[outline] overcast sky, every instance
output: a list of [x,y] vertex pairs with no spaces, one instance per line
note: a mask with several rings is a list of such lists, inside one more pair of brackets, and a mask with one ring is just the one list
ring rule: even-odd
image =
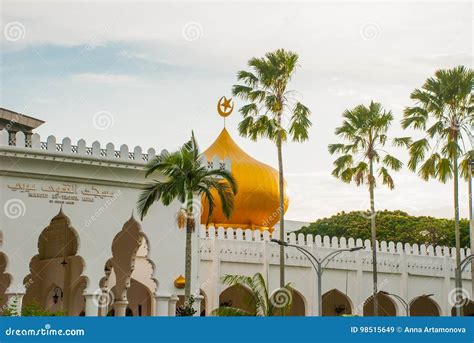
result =
[[[122,145],[174,149],[184,142],[194,130],[203,149],[216,138],[223,126],[222,120],[216,113],[216,102],[223,95],[229,95],[237,71],[244,68],[248,59],[280,47],[298,52],[301,65],[290,85],[299,99],[312,110],[310,140],[302,144],[291,143],[284,147],[284,163],[290,194],[289,219],[309,221],[344,210],[360,210],[368,207],[368,190],[344,184],[331,176],[333,158],[327,151],[327,145],[338,141],[334,134],[344,110],[374,99],[393,111],[396,120],[391,131],[392,136],[407,135],[400,128],[399,122],[404,107],[411,105],[409,94],[437,69],[463,65],[472,67],[472,6],[470,2],[337,2],[163,2],[102,1],[98,2],[40,1],[25,2],[1,0],[2,52],[0,106],[34,116],[47,121],[38,131],[43,136],[53,134],[60,138],[68,136],[75,140],[83,138],[90,144],[95,140]],[[376,191],[377,209],[401,209],[413,214],[452,218],[452,183],[442,185],[435,181],[425,182],[405,169],[394,175],[396,189],[392,191],[379,187]],[[241,116],[235,110],[226,125],[237,143],[254,157],[273,166],[277,165],[276,148],[268,141],[254,143],[238,136],[237,128]],[[462,182],[460,196],[462,216],[467,217],[467,186]],[[389,150],[406,162],[406,152],[396,149]],[[236,99],[236,107],[244,104]]]

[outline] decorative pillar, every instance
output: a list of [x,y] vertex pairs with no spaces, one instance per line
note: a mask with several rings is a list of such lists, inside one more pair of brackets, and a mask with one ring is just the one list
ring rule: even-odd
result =
[[86,300],[85,305],[85,316],[98,316],[99,314],[99,308],[100,294],[96,293],[91,293],[93,294],[84,294],[85,300]]
[[113,307],[114,305],[114,316],[121,317],[127,316],[126,315],[126,310],[128,305],[128,301],[126,300],[118,300],[120,301],[115,301]]
[[356,266],[356,281],[354,286],[355,290],[355,300],[354,304],[353,315],[363,316],[364,302],[362,284],[363,286],[363,269],[362,252],[358,250],[355,254]]
[[201,310],[201,301],[205,298],[201,295],[196,295],[194,298],[195,302],[194,300],[193,308],[197,311],[196,312],[193,316],[200,316]]
[[169,303],[171,296],[157,295],[154,296],[155,300],[155,316],[168,316],[169,314]]
[[5,293],[6,297],[7,297],[7,301],[6,303],[8,307],[12,309],[12,315],[15,316],[21,316],[22,304],[23,298],[25,294],[26,293]]
[[168,307],[168,316],[176,316],[176,305],[179,299],[180,298],[176,295],[174,295],[169,298]]

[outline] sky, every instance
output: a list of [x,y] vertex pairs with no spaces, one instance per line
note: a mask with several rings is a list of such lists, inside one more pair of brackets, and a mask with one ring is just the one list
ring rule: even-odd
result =
[[[343,183],[331,176],[333,157],[328,153],[327,145],[341,141],[334,135],[335,128],[341,124],[343,110],[375,100],[392,112],[395,118],[389,136],[394,137],[410,135],[421,138],[420,133],[402,131],[400,124],[404,108],[413,104],[408,96],[437,70],[462,65],[472,67],[472,4],[468,1],[339,2],[239,1],[185,1],[17,1],[1,0],[1,33],[0,106],[45,120],[45,124],[36,131],[43,136],[70,137],[74,141],[83,138],[90,144],[97,139],[103,145],[112,141],[116,147],[122,144],[172,150],[187,140],[193,129],[203,150],[210,145],[224,126],[216,111],[217,100],[224,95],[229,97],[238,71],[245,68],[248,60],[281,47],[299,53],[299,67],[290,84],[296,98],[312,110],[310,139],[303,143],[289,143],[284,146],[285,177],[288,183],[290,205],[286,217],[293,220],[310,221],[342,211],[367,209],[369,205],[367,188]],[[453,183],[425,182],[406,168],[394,174],[396,188],[392,191],[381,186],[376,189],[376,209],[399,209],[414,214],[453,218]],[[226,127],[240,146],[258,160],[277,167],[276,147],[269,141],[252,142],[239,136],[237,126],[241,118],[237,109],[245,103],[234,98],[236,110],[227,120]],[[467,185],[462,181],[460,193],[461,216],[467,217]],[[390,152],[406,162],[408,157],[405,151],[388,147]]]

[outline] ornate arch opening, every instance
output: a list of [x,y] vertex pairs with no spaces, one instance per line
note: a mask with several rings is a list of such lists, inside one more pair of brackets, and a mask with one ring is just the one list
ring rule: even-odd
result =
[[419,296],[421,297],[417,297],[410,302],[410,316],[440,316],[441,312],[439,306],[432,298],[424,296]]
[[[463,304],[462,309],[462,315],[465,316],[474,316],[474,301],[468,299],[464,299],[461,303]],[[451,314],[452,316],[456,316],[456,308],[457,307],[453,306],[451,312]]]
[[352,315],[352,305],[350,299],[347,295],[336,289],[333,289],[323,294],[322,299],[322,316],[333,316]]
[[235,307],[240,309],[251,313],[255,313],[256,309],[256,304],[251,292],[245,287],[238,285],[234,285],[229,287],[222,292],[219,297],[219,306],[228,306]]
[[[397,316],[397,308],[395,302],[388,296],[382,293],[377,293],[378,309],[378,316]],[[374,305],[373,296],[370,296],[364,304],[363,311],[363,316],[374,316]]]
[[78,235],[75,229],[71,226],[70,221],[61,208],[58,214],[52,219],[50,223],[40,234],[38,240],[38,254],[32,257],[30,261],[30,274],[23,279],[26,292],[23,302],[24,306],[34,305],[40,309],[52,312],[61,312],[66,315],[79,315],[84,309],[84,300],[82,293],[87,285],[87,278],[82,275],[85,263],[83,259],[77,254],[79,243]]
[[[4,308],[7,303],[6,291],[10,285],[11,283],[11,277],[7,272],[6,274],[6,269],[8,261],[7,257],[4,253],[0,252],[0,308]],[[0,315],[1,313],[3,311],[0,311]]]
[[149,316],[153,314],[154,302],[152,295],[155,291],[157,286],[157,282],[154,278],[155,265],[149,258],[149,242],[147,237],[142,230],[140,225],[132,216],[124,225],[121,230],[114,238],[112,244],[112,257],[105,262],[104,272],[105,274],[100,285],[103,292],[103,299],[100,303],[100,315],[112,314],[117,315],[124,315],[120,312],[113,308],[120,302],[127,302],[127,307],[125,315],[144,316]]
[[293,288],[292,291],[292,303],[291,308],[288,314],[288,315],[293,316],[305,316],[306,314],[307,303],[305,298],[304,297],[300,292]]

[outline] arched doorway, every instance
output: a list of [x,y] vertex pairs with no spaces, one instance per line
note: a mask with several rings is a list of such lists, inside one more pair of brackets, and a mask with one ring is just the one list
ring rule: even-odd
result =
[[[7,298],[5,293],[9,286],[10,286],[11,281],[11,277],[7,272],[6,274],[7,259],[6,255],[2,253],[0,253],[0,308],[4,309],[8,299]],[[4,311],[0,311],[0,316],[1,314]]]
[[228,288],[221,293],[219,297],[219,306],[226,306],[235,307],[250,313],[256,313],[256,306],[255,301],[250,291],[246,288],[239,285],[235,285]]
[[352,308],[351,303],[348,297],[337,289],[333,289],[323,294],[322,299],[322,316],[333,316],[352,315]]
[[[474,302],[470,300],[466,299],[465,298],[462,302],[463,306],[462,307],[462,315],[465,316],[474,316]],[[451,315],[454,316],[456,316],[456,307],[453,307],[451,311]]]
[[46,228],[42,231],[38,239],[38,254],[31,259],[30,266],[30,273],[24,280],[26,292],[23,302],[23,306],[30,306],[51,312],[59,312],[64,315],[79,315],[84,309],[84,300],[82,293],[88,282],[82,274],[84,267],[84,261],[77,253],[79,243],[77,233],[72,227],[68,218],[61,209]]
[[412,300],[410,304],[410,316],[440,316],[440,312],[439,308],[437,304],[434,300],[429,297],[425,296],[421,296]]
[[152,295],[156,288],[156,281],[153,277],[154,271],[154,265],[148,257],[149,247],[148,240],[143,232],[139,223],[133,217],[124,224],[121,231],[114,238],[112,245],[112,257],[106,263],[104,269],[105,275],[100,285],[104,295],[104,299],[100,304],[100,315],[106,315],[104,314],[119,316],[151,316],[154,312],[154,300]]
[[305,316],[306,314],[306,303],[304,297],[301,295],[302,294],[294,289],[292,289],[292,303],[291,308],[288,315],[293,316]]
[[[381,293],[377,293],[378,309],[378,316],[396,316],[397,314],[396,305],[392,299],[386,295]],[[374,316],[374,306],[373,295],[366,300],[364,305],[363,312],[363,316]]]

